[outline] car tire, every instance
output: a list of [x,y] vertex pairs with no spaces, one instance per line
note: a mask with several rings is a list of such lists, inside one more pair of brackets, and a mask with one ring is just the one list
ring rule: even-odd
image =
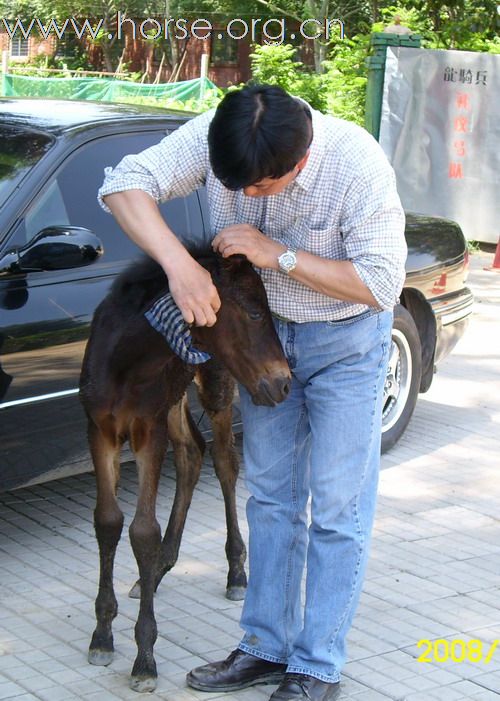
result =
[[392,342],[387,373],[384,388],[382,424],[382,454],[393,447],[403,434],[409,422],[414,410],[418,396],[422,370],[422,355],[420,339],[414,320],[406,308],[398,304],[395,308],[392,335]]

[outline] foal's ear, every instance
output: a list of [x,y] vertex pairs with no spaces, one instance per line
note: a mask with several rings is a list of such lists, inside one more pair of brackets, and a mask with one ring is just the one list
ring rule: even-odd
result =
[[244,254],[235,254],[223,259],[223,264],[224,268],[229,269],[235,269],[248,260]]
[[216,280],[226,273],[230,275],[237,273],[241,265],[248,261],[247,257],[242,254],[236,254],[225,258],[220,254],[217,254],[212,260],[215,265],[209,269],[215,281]]

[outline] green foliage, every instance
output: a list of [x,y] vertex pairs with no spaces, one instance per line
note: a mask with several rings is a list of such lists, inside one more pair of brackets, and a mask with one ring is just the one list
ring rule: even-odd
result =
[[220,88],[206,90],[206,91],[202,101],[198,98],[191,98],[183,102],[174,100],[166,101],[162,106],[174,109],[186,110],[193,112],[204,112],[216,107],[222,98],[224,93]]
[[14,19],[18,17],[22,19],[29,19],[34,16],[41,16],[37,13],[42,9],[42,4],[41,0],[0,0],[0,15],[5,18],[10,19]]
[[323,111],[327,109],[327,97],[324,88],[324,77],[305,69],[302,63],[294,60],[297,49],[289,44],[254,46],[254,52],[250,55],[252,72],[252,82],[278,85],[291,94],[305,99],[313,108]]
[[432,23],[430,17],[423,14],[413,4],[409,7],[390,5],[380,9],[381,21],[374,23],[371,29],[372,32],[381,32],[389,25],[395,24],[393,20],[395,15],[399,15],[401,19],[401,24],[406,27],[412,30],[412,33],[418,34],[424,37],[432,31]]
[[[9,65],[16,68],[13,74],[17,76],[21,75],[35,77],[68,78],[73,76],[70,71],[79,69],[78,58],[59,58],[45,54],[41,54],[31,58],[29,65],[24,61],[18,61],[11,59]],[[83,65],[81,70],[93,70],[87,59],[86,54],[82,53],[81,58]],[[60,72],[53,72],[58,69]],[[46,74],[43,69],[47,69]]]
[[330,59],[324,62],[325,72],[320,75],[305,70],[302,63],[294,60],[296,48],[290,45],[279,45],[257,46],[251,55],[252,81],[278,85],[292,94],[304,98],[314,108],[360,124],[364,123],[364,108],[367,77],[365,61],[368,53],[369,35],[361,35],[348,39],[333,38],[331,44]]
[[467,241],[467,245],[469,254],[473,254],[482,252],[481,251],[481,247],[479,242],[471,239]]
[[173,99],[156,98],[151,96],[129,96],[120,98],[120,102],[135,104],[148,105],[152,106],[200,113],[216,107],[222,98],[224,93],[219,88],[206,90],[203,100],[194,97],[184,101]]
[[76,70],[89,71],[94,71],[95,68],[89,59],[88,54],[80,45],[76,45],[71,56],[57,57],[49,57],[48,63],[52,65],[46,67],[62,68],[64,67],[72,71]]
[[496,36],[491,40],[486,40],[485,44],[489,53],[498,54],[500,54],[500,37]]
[[434,0],[403,0],[399,5],[388,5],[380,9],[381,21],[374,24],[371,31],[382,31],[385,26],[392,23],[394,15],[400,15],[401,23],[422,36],[422,47],[432,49],[450,49],[498,53],[497,18],[497,3],[490,0],[460,0],[443,4]]
[[341,39],[337,38],[332,40],[330,57],[324,64],[326,71],[324,75],[328,111],[338,117],[363,125],[364,120],[367,74],[366,60],[368,55],[369,45],[369,35],[357,35],[349,39]]
[[255,46],[252,55],[250,53],[253,80],[258,83],[278,85],[284,89],[290,92],[293,85],[297,77],[298,70],[302,64],[296,66],[293,61],[296,50],[292,45],[279,45]]

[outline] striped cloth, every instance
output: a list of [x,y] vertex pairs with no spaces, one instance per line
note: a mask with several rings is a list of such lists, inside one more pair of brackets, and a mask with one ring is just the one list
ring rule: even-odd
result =
[[191,334],[188,326],[174,300],[170,293],[161,297],[145,312],[145,316],[153,328],[163,336],[174,353],[188,364],[200,364],[206,362],[211,358],[210,354],[201,351],[193,347]]

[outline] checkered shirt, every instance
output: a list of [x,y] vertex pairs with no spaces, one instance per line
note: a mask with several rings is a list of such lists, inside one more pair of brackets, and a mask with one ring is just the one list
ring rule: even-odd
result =
[[[404,215],[396,188],[394,173],[378,143],[363,128],[311,109],[313,120],[313,139],[307,165],[283,192],[270,196],[248,197],[241,191],[229,191],[215,177],[209,163],[207,133],[214,111],[207,112],[189,121],[155,145],[138,154],[126,156],[114,169],[106,168],[104,183],[97,195],[102,207],[109,211],[101,197],[115,192],[133,189],[145,190],[158,202],[185,196],[205,184],[209,206],[211,235],[232,224],[243,223],[254,225],[271,238],[294,250],[306,251],[328,259],[350,260],[382,309],[391,309],[397,302],[405,277],[406,245],[404,235]],[[260,269],[272,313],[295,322],[343,320],[368,311],[367,305],[338,300],[313,290],[280,271]]]

